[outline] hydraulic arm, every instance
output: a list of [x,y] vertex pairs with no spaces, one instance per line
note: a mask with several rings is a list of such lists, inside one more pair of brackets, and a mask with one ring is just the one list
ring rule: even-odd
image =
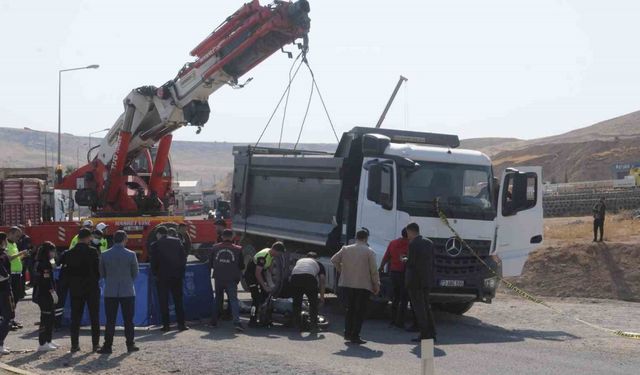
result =
[[173,131],[187,125],[198,127],[198,131],[208,121],[210,110],[208,99],[210,95],[224,85],[238,86],[238,79],[275,52],[298,39],[303,39],[298,46],[305,51],[308,47],[309,17],[310,6],[307,0],[292,2],[278,1],[266,6],[259,5],[258,0],[254,0],[240,8],[190,52],[195,60],[184,65],[175,78],[158,87],[145,86],[134,89],[123,101],[124,111],[98,147],[96,153],[85,166],[62,178],[62,167],[58,165],[56,189],[76,190],[76,200],[79,205],[90,206],[94,212],[110,215],[146,214],[165,211],[172,198],[170,163],[168,159]]

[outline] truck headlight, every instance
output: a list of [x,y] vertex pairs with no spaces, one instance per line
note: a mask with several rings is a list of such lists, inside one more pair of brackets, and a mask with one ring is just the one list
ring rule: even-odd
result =
[[494,290],[497,288],[499,281],[497,277],[494,277],[490,278],[484,279],[484,288],[487,289]]

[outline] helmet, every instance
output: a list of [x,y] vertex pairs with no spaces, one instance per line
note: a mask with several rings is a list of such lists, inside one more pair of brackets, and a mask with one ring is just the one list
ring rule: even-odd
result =
[[108,226],[108,225],[102,222],[101,222],[96,225],[96,229],[101,231],[104,232],[105,230]]
[[92,220],[86,220],[84,221],[82,226],[85,227],[93,227],[93,223]]

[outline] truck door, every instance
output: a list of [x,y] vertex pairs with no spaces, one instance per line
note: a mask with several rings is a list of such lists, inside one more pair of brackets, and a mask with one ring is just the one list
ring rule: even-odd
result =
[[530,252],[541,244],[543,239],[543,222],[542,189],[541,181],[542,177],[542,167],[521,167],[517,169],[510,168],[505,170],[500,185],[500,190],[497,208],[496,244],[495,248],[503,263],[503,276],[516,276],[520,275]]
[[396,199],[395,166],[392,161],[375,159],[365,163],[360,185],[357,228],[367,228],[370,232],[369,243],[372,249],[376,252],[378,261],[380,261],[389,242],[399,235],[395,233],[396,225]]

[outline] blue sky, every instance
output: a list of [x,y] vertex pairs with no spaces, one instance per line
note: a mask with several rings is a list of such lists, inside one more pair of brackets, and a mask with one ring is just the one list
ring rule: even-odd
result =
[[[409,77],[408,85],[401,90],[384,126],[388,127],[454,133],[464,138],[491,136],[531,138],[560,133],[637,110],[640,96],[640,51],[636,44],[640,29],[640,1],[551,0],[367,1],[311,0],[310,60],[339,133],[358,125],[374,125],[400,74]],[[122,110],[122,100],[132,88],[149,84],[160,85],[173,77],[183,64],[191,59],[187,54],[225,18],[242,5],[243,1],[186,0],[178,1],[122,0],[0,1],[0,65],[4,74],[0,96],[1,125],[55,131],[57,124],[57,69],[100,63],[100,69],[65,73],[63,81],[63,131],[80,135],[111,126]],[[255,77],[244,90],[222,89],[210,97],[212,116],[200,135],[187,128],[175,132],[175,139],[209,141],[255,141],[284,88],[291,61],[278,52],[244,77]],[[295,141],[309,91],[309,75],[301,73],[294,85],[285,128],[285,141]],[[333,138],[319,101],[314,99],[302,142],[331,142]],[[265,139],[277,141],[281,117],[277,116]]]

